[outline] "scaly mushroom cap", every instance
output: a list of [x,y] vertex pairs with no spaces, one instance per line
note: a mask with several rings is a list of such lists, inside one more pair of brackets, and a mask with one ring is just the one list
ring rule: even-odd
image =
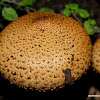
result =
[[94,69],[95,70],[99,73],[100,73],[100,39],[99,37],[93,46],[93,50],[92,61],[92,66]]
[[76,80],[81,77],[81,76],[88,68],[90,64],[91,55],[91,47],[92,49],[90,37],[88,35],[86,31],[81,24],[72,18],[68,17],[66,17],[63,15],[54,13],[40,12],[33,12],[35,13],[30,13],[21,17],[20,17],[16,20],[12,22],[1,32],[0,37],[0,71],[1,73],[5,78],[10,80],[10,82],[15,84],[21,87],[27,88],[28,87],[32,89],[33,87],[37,90],[43,90],[43,91],[51,89],[52,90],[56,88],[57,87],[63,87],[65,83],[65,75],[63,71],[63,70],[70,69],[71,71],[71,77],[73,81]]

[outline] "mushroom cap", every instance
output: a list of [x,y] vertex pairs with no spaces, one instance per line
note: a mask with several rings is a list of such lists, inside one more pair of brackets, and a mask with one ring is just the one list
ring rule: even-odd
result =
[[0,71],[4,78],[8,79],[11,83],[15,84],[21,87],[39,90],[39,91],[52,90],[56,88],[60,88],[64,86],[65,82],[65,75],[63,71],[63,70],[70,69],[71,71],[71,75],[72,81],[79,79],[82,75],[88,68],[89,67],[92,53],[91,50],[92,47],[90,37],[89,37],[87,32],[81,24],[72,18],[71,17],[67,17],[63,15],[55,13],[41,12],[33,12],[18,18],[18,19],[12,22],[7,26],[2,31],[0,34]]
[[98,38],[94,44],[93,46],[93,50],[92,61],[92,66],[96,72],[97,71],[99,74],[100,72],[100,38]]

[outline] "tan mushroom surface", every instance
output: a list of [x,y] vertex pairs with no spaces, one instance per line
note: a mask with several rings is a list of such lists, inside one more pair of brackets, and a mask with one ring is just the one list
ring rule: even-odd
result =
[[89,37],[87,32],[81,24],[72,18],[71,17],[67,17],[63,15],[55,13],[41,12],[33,12],[18,18],[18,19],[12,22],[1,31],[0,36],[0,71],[4,78],[8,79],[11,83],[15,84],[21,87],[33,89],[41,91],[49,90],[53,90],[58,87],[59,88],[63,87],[65,84],[65,75],[64,70],[69,69],[71,70],[71,75],[72,81],[79,79],[82,75],[87,70],[90,65],[90,62],[92,53],[91,51],[92,47],[90,37]]
[[96,72],[100,73],[100,38],[98,38],[94,44],[93,46],[93,50],[92,61],[92,66]]

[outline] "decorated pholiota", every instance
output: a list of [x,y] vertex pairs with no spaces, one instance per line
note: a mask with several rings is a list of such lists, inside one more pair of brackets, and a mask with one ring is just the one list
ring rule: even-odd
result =
[[96,72],[100,73],[100,38],[98,38],[94,44],[93,46],[93,50],[92,61],[92,66]]
[[33,12],[18,18],[18,19],[10,23],[0,34],[0,71],[4,78],[9,80],[10,82],[26,89],[28,88],[30,89],[42,91],[50,90],[54,90],[55,88],[59,88],[64,87],[65,83],[69,84],[74,83],[75,80],[79,79],[82,75],[87,70],[90,65],[90,62],[92,53],[91,51],[92,47],[90,37],[89,37],[87,32],[81,24],[72,18],[71,17],[67,17],[63,15],[55,13],[41,12]]

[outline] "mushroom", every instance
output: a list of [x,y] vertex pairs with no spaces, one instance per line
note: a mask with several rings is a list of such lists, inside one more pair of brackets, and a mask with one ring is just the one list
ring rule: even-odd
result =
[[93,46],[93,50],[92,61],[92,66],[96,72],[100,73],[100,38],[98,38],[94,44]]
[[90,65],[90,62],[92,53],[91,51],[92,47],[90,37],[89,37],[87,32],[81,24],[74,19],[60,14],[47,12],[33,12],[18,18],[18,19],[12,22],[1,31],[0,36],[0,71],[4,78],[9,80],[12,84],[15,84],[26,89],[28,88],[38,90],[40,91],[53,90],[57,88],[61,88],[67,83],[72,81],[73,82],[81,77],[83,73],[87,70]]

